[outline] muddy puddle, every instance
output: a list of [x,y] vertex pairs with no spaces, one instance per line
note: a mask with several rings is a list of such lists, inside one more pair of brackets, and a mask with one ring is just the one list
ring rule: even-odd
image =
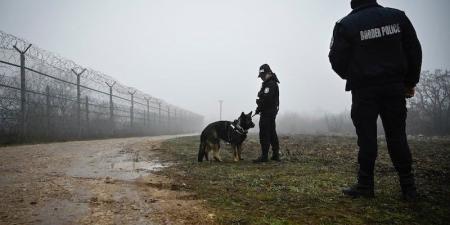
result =
[[141,176],[146,175],[153,171],[159,170],[163,168],[168,166],[167,164],[163,164],[156,161],[146,162],[133,162],[125,161],[123,162],[111,163],[111,170],[114,171],[116,170],[121,172],[123,174],[118,178],[125,179],[135,179]]
[[88,156],[89,160],[86,162],[77,163],[65,173],[71,177],[78,178],[105,179],[104,178],[116,180],[131,181],[143,176],[149,175],[154,172],[171,165],[168,163],[162,163],[157,158],[142,160],[137,154],[121,153],[118,148],[117,151],[112,151],[110,154],[102,152]]

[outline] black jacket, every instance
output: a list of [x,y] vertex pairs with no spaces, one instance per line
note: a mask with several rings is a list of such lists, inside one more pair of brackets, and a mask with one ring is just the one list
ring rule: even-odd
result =
[[261,89],[258,93],[257,106],[256,113],[261,113],[261,115],[275,115],[278,113],[279,103],[279,91],[278,84],[279,82],[275,74],[268,80],[263,82]]
[[343,79],[347,80],[346,89],[348,91],[372,86],[376,86],[394,83],[404,83],[406,86],[413,87],[419,82],[422,60],[422,55],[421,46],[413,26],[403,11],[395,9],[382,7],[376,3],[368,3],[356,8],[347,16],[336,23],[333,34],[333,38],[330,49],[329,57],[333,70]]

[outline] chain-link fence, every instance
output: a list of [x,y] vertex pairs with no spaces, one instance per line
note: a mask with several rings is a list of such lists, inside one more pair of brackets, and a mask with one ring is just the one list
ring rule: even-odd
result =
[[12,35],[0,31],[0,143],[81,139],[94,138],[185,133],[198,131],[203,124],[203,117],[187,110],[171,105],[163,100],[124,85],[106,75],[94,70],[84,68],[74,62],[42,49]]

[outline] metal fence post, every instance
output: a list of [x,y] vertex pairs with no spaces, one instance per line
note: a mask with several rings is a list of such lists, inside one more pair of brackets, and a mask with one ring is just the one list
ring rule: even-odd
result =
[[88,134],[90,129],[89,118],[89,100],[87,95],[85,98],[85,108],[86,124],[86,136],[90,136]]
[[162,117],[161,112],[161,103],[159,100],[158,105],[158,118],[159,122],[158,122],[160,129],[161,127],[162,122],[161,119],[161,115]]
[[173,122],[176,132],[178,128],[178,123],[177,112],[177,108],[175,108],[174,111],[174,124]]
[[170,116],[170,106],[167,106],[167,110],[168,108],[167,113],[168,113],[167,124],[168,132],[170,132],[171,119]]
[[80,81],[80,77],[86,70],[87,69],[83,69],[80,73],[77,73],[73,68],[72,71],[77,77],[77,118],[78,130],[78,134],[77,134],[80,139],[81,135],[81,131],[82,129],[81,122],[81,98]]
[[114,118],[114,112],[113,95],[113,88],[116,83],[115,81],[111,84],[105,82],[106,84],[109,88],[109,96],[110,114],[110,120],[111,130],[113,134],[114,132],[115,127]]
[[19,50],[17,46],[15,45],[13,46],[15,50],[19,52],[20,54],[20,61],[21,79],[20,77],[21,85],[21,95],[20,122],[20,134],[21,138],[25,138],[26,134],[26,83],[25,72],[26,74],[25,67],[25,54],[29,49],[32,45],[30,43],[27,48],[23,51]]
[[185,128],[184,120],[185,122],[184,117],[185,112],[183,109],[180,114],[180,121],[181,121],[180,125],[180,129],[181,133],[184,133],[184,126]]
[[51,116],[50,95],[50,89],[48,85],[46,87],[46,138],[49,139],[50,137],[50,120]]
[[133,92],[128,92],[131,96],[131,101],[130,116],[130,124],[131,128],[133,128],[134,118],[134,94],[137,92],[135,91]]
[[150,124],[150,98],[146,98],[147,106],[147,108],[146,117],[144,121],[146,121],[145,124],[145,126],[146,124],[148,128]]

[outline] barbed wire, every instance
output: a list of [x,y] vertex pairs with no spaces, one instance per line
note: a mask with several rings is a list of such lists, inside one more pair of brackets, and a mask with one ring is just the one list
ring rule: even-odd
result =
[[15,67],[20,67],[20,55],[15,48],[22,50],[29,48],[25,54],[26,58],[26,69],[42,76],[27,78],[32,79],[31,83],[36,82],[35,80],[41,80],[43,75],[68,84],[76,85],[76,77],[71,70],[78,71],[86,70],[81,76],[81,84],[84,89],[92,91],[97,91],[105,96],[95,96],[99,98],[106,98],[109,91],[108,84],[114,84],[113,89],[113,93],[114,97],[124,100],[130,100],[130,92],[135,92],[134,97],[136,107],[146,107],[148,98],[153,108],[160,104],[162,108],[169,108],[184,111],[200,118],[201,116],[188,110],[172,105],[160,98],[158,98],[131,87],[124,85],[110,76],[90,68],[86,68],[76,63],[57,54],[40,48],[35,45],[30,46],[30,42],[7,33],[0,30],[0,75],[13,77],[17,75],[17,70],[15,71],[1,64],[6,64]]

